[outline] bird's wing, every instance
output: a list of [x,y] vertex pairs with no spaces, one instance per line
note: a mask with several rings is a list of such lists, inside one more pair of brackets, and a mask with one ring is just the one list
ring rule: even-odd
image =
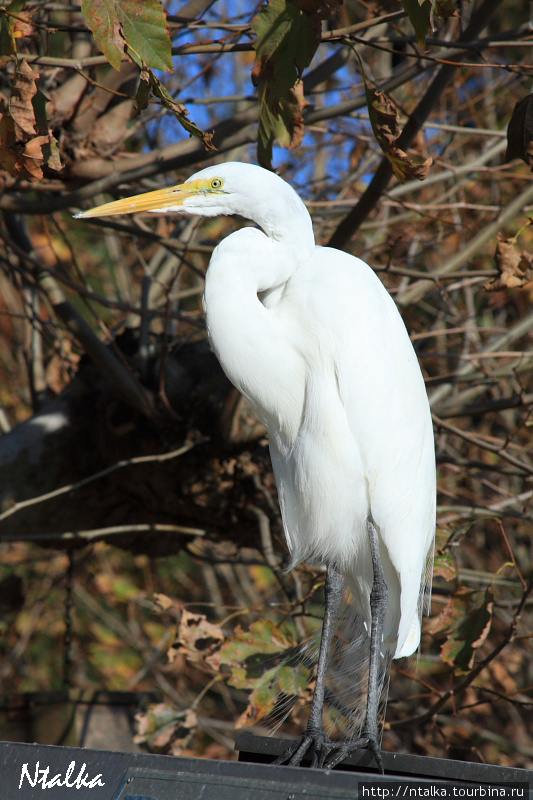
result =
[[[378,529],[384,566],[391,593],[388,625],[392,638],[396,640],[396,656],[417,648],[418,636],[416,628],[421,587],[425,579],[425,568],[435,529],[435,463],[432,427],[427,397],[419,365],[403,322],[393,301],[373,271],[363,262],[339,251],[318,247],[308,278],[307,303],[310,320],[314,320],[322,350],[320,358],[326,372],[334,366],[336,389],[352,440],[337,444],[347,454],[352,447],[353,458],[363,472],[369,511]],[[352,588],[364,598],[368,597],[369,587],[367,558],[354,559],[351,578]],[[357,536],[366,520],[356,520]],[[352,490],[361,494],[360,484]]]

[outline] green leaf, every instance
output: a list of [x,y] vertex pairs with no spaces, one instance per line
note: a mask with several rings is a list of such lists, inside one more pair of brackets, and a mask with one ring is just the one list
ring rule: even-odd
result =
[[297,650],[298,643],[291,629],[284,625],[278,628],[274,623],[268,620],[259,620],[251,625],[246,631],[239,627],[234,636],[226,641],[220,650],[220,662],[230,668],[231,675],[228,682],[237,688],[251,689],[248,706],[236,725],[252,724],[271,713],[280,697],[280,693],[294,697],[301,696],[307,691],[311,678],[311,672],[299,658],[293,657]]
[[441,577],[448,581],[454,580],[457,576],[457,570],[450,551],[450,541],[451,535],[449,531],[437,527],[436,534],[434,565],[433,573],[434,577]]
[[309,65],[318,47],[319,37],[309,15],[285,0],[270,0],[269,4],[262,8],[259,14],[252,22],[252,27],[257,36],[257,40],[255,44],[256,56],[252,73],[252,80],[257,87],[263,80],[268,86],[266,99],[274,108],[301,76],[303,69]]
[[302,142],[304,131],[302,111],[306,104],[303,94],[301,80],[302,71],[310,64],[320,42],[321,30],[320,19],[331,12],[330,6],[310,1],[301,8],[287,0],[269,0],[268,4],[262,7],[259,14],[252,22],[252,27],[258,37],[255,43],[256,56],[252,72],[252,82],[259,87],[260,115],[258,146],[259,163],[270,169],[272,156],[272,147],[275,140],[285,147],[295,147]]
[[166,26],[166,14],[158,0],[106,0],[82,0],[82,12],[99,48],[114,68],[119,70],[126,46],[136,52],[144,63],[153,69],[168,71],[173,70],[171,41]]
[[441,577],[447,581],[453,581],[457,576],[457,571],[451,554],[446,553],[435,554],[434,561],[434,577]]
[[102,0],[82,0],[81,9],[89,28],[93,34],[96,44],[114,68],[119,71],[125,44],[122,27],[121,15],[115,3]]
[[196,714],[192,709],[179,710],[165,703],[150,704],[146,712],[137,714],[135,718],[137,733],[134,739],[134,743],[149,743],[151,747],[157,750],[163,750],[172,742],[187,743],[193,730],[197,727],[198,721]]
[[302,143],[304,136],[303,108],[308,104],[303,95],[303,81],[298,81],[296,85],[287,91],[287,96],[281,99],[278,104],[277,113],[271,110],[270,104],[264,99],[267,89],[267,84],[262,85],[259,92],[260,104],[260,111],[258,135],[258,158],[259,164],[267,169],[271,167],[273,146],[276,139],[281,146],[291,149]]
[[229,683],[237,688],[254,688],[258,679],[268,672],[278,669],[283,660],[297,645],[295,638],[287,628],[277,628],[275,624],[268,620],[260,620],[253,623],[247,631],[238,626],[235,635],[227,639],[220,651],[221,664],[225,664],[230,667],[232,675]]
[[424,48],[425,44],[425,40],[430,28],[431,22],[432,4],[431,0],[402,0],[402,4],[414,29],[420,47]]

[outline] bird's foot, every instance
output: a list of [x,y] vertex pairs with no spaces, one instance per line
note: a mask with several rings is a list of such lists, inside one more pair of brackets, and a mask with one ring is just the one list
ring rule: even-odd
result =
[[286,764],[290,766],[300,766],[302,762],[308,753],[312,754],[311,768],[322,768],[331,770],[357,749],[369,749],[373,754],[380,773],[384,773],[379,740],[371,735],[364,735],[355,741],[338,742],[332,741],[325,732],[308,728],[299,740],[272,763],[277,764]]
[[381,747],[377,737],[363,734],[359,739],[353,741],[339,742],[330,742],[330,747],[327,758],[323,761],[323,767],[328,770],[332,769],[344,760],[356,750],[365,749],[370,750],[373,754],[380,774],[384,774],[383,764],[381,754]]
[[277,764],[286,764],[290,766],[300,766],[302,762],[308,753],[311,755],[311,768],[322,767],[333,743],[324,731],[312,728],[307,728],[307,730],[295,744],[290,746],[287,750],[272,763]]

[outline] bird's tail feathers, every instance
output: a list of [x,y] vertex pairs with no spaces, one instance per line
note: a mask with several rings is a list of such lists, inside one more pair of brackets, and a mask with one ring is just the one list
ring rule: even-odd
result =
[[[369,668],[370,644],[369,632],[362,618],[355,610],[350,591],[345,591],[330,653],[324,719],[325,730],[332,739],[345,741],[357,739],[360,735],[365,721]],[[286,661],[288,675],[293,667],[294,678],[289,680],[279,694],[275,710],[269,717],[268,724],[271,734],[276,733],[295,708],[310,704],[312,696],[310,690],[305,698],[297,688],[300,672],[297,668],[303,665],[313,674],[317,664],[321,634],[320,629],[301,643]],[[391,654],[384,649],[381,656],[379,673],[380,703],[379,717],[381,722],[384,718],[388,691]]]
[[432,545],[429,549],[426,559],[425,572],[424,579],[419,602],[419,615],[421,620],[423,615],[430,615],[431,611],[432,581],[433,580],[434,566],[435,543],[434,540]]
[[[350,593],[346,590],[341,608],[330,659],[330,668],[328,674],[328,699],[330,708],[337,708],[342,712],[335,717],[336,726],[335,739],[350,740],[359,738],[365,721],[369,673],[370,647],[370,632],[365,621],[355,609]],[[379,667],[379,689],[380,697],[379,718],[381,726],[384,719],[388,692],[390,667],[392,655],[384,645],[382,649]]]

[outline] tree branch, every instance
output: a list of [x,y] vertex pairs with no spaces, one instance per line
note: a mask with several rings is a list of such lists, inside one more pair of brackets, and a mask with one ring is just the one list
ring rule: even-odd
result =
[[148,395],[124,365],[102,341],[97,337],[88,323],[66,298],[61,288],[52,275],[40,263],[32,252],[33,248],[21,216],[3,212],[6,225],[14,239],[10,244],[15,253],[18,249],[31,256],[36,266],[33,272],[33,278],[48,299],[55,313],[77,339],[123,400],[148,418],[153,418],[155,410]]
[[[198,164],[213,157],[194,137],[146,154],[137,154],[135,158],[109,162],[110,173],[78,189],[48,199],[44,208],[42,198],[28,200],[25,195],[16,197],[4,193],[0,200],[0,210],[29,214],[42,214],[44,209],[48,213],[68,208],[80,208],[81,204],[96,194],[109,191],[120,185]],[[220,154],[233,148],[255,141],[256,135],[255,125],[251,125],[258,117],[258,107],[254,107],[223,121],[217,125],[214,141]]]
[[[392,176],[392,168],[388,159],[384,156],[370,184],[355,207],[340,223],[329,241],[329,246],[345,249],[353,235],[377,204],[388,185]],[[447,64],[442,66],[428,88],[424,96],[414,110],[397,141],[398,147],[404,150],[408,148],[439,100],[455,74],[458,65]],[[468,26],[460,38],[458,43],[467,42],[477,37],[487,24],[490,18],[500,5],[499,0],[484,0],[473,16]]]
[[452,425],[433,414],[433,418],[436,425],[441,428],[450,432],[468,442],[480,448],[496,454],[501,458],[511,464],[519,468],[527,474],[533,475],[533,466],[525,463],[507,453],[504,448],[490,443]]

